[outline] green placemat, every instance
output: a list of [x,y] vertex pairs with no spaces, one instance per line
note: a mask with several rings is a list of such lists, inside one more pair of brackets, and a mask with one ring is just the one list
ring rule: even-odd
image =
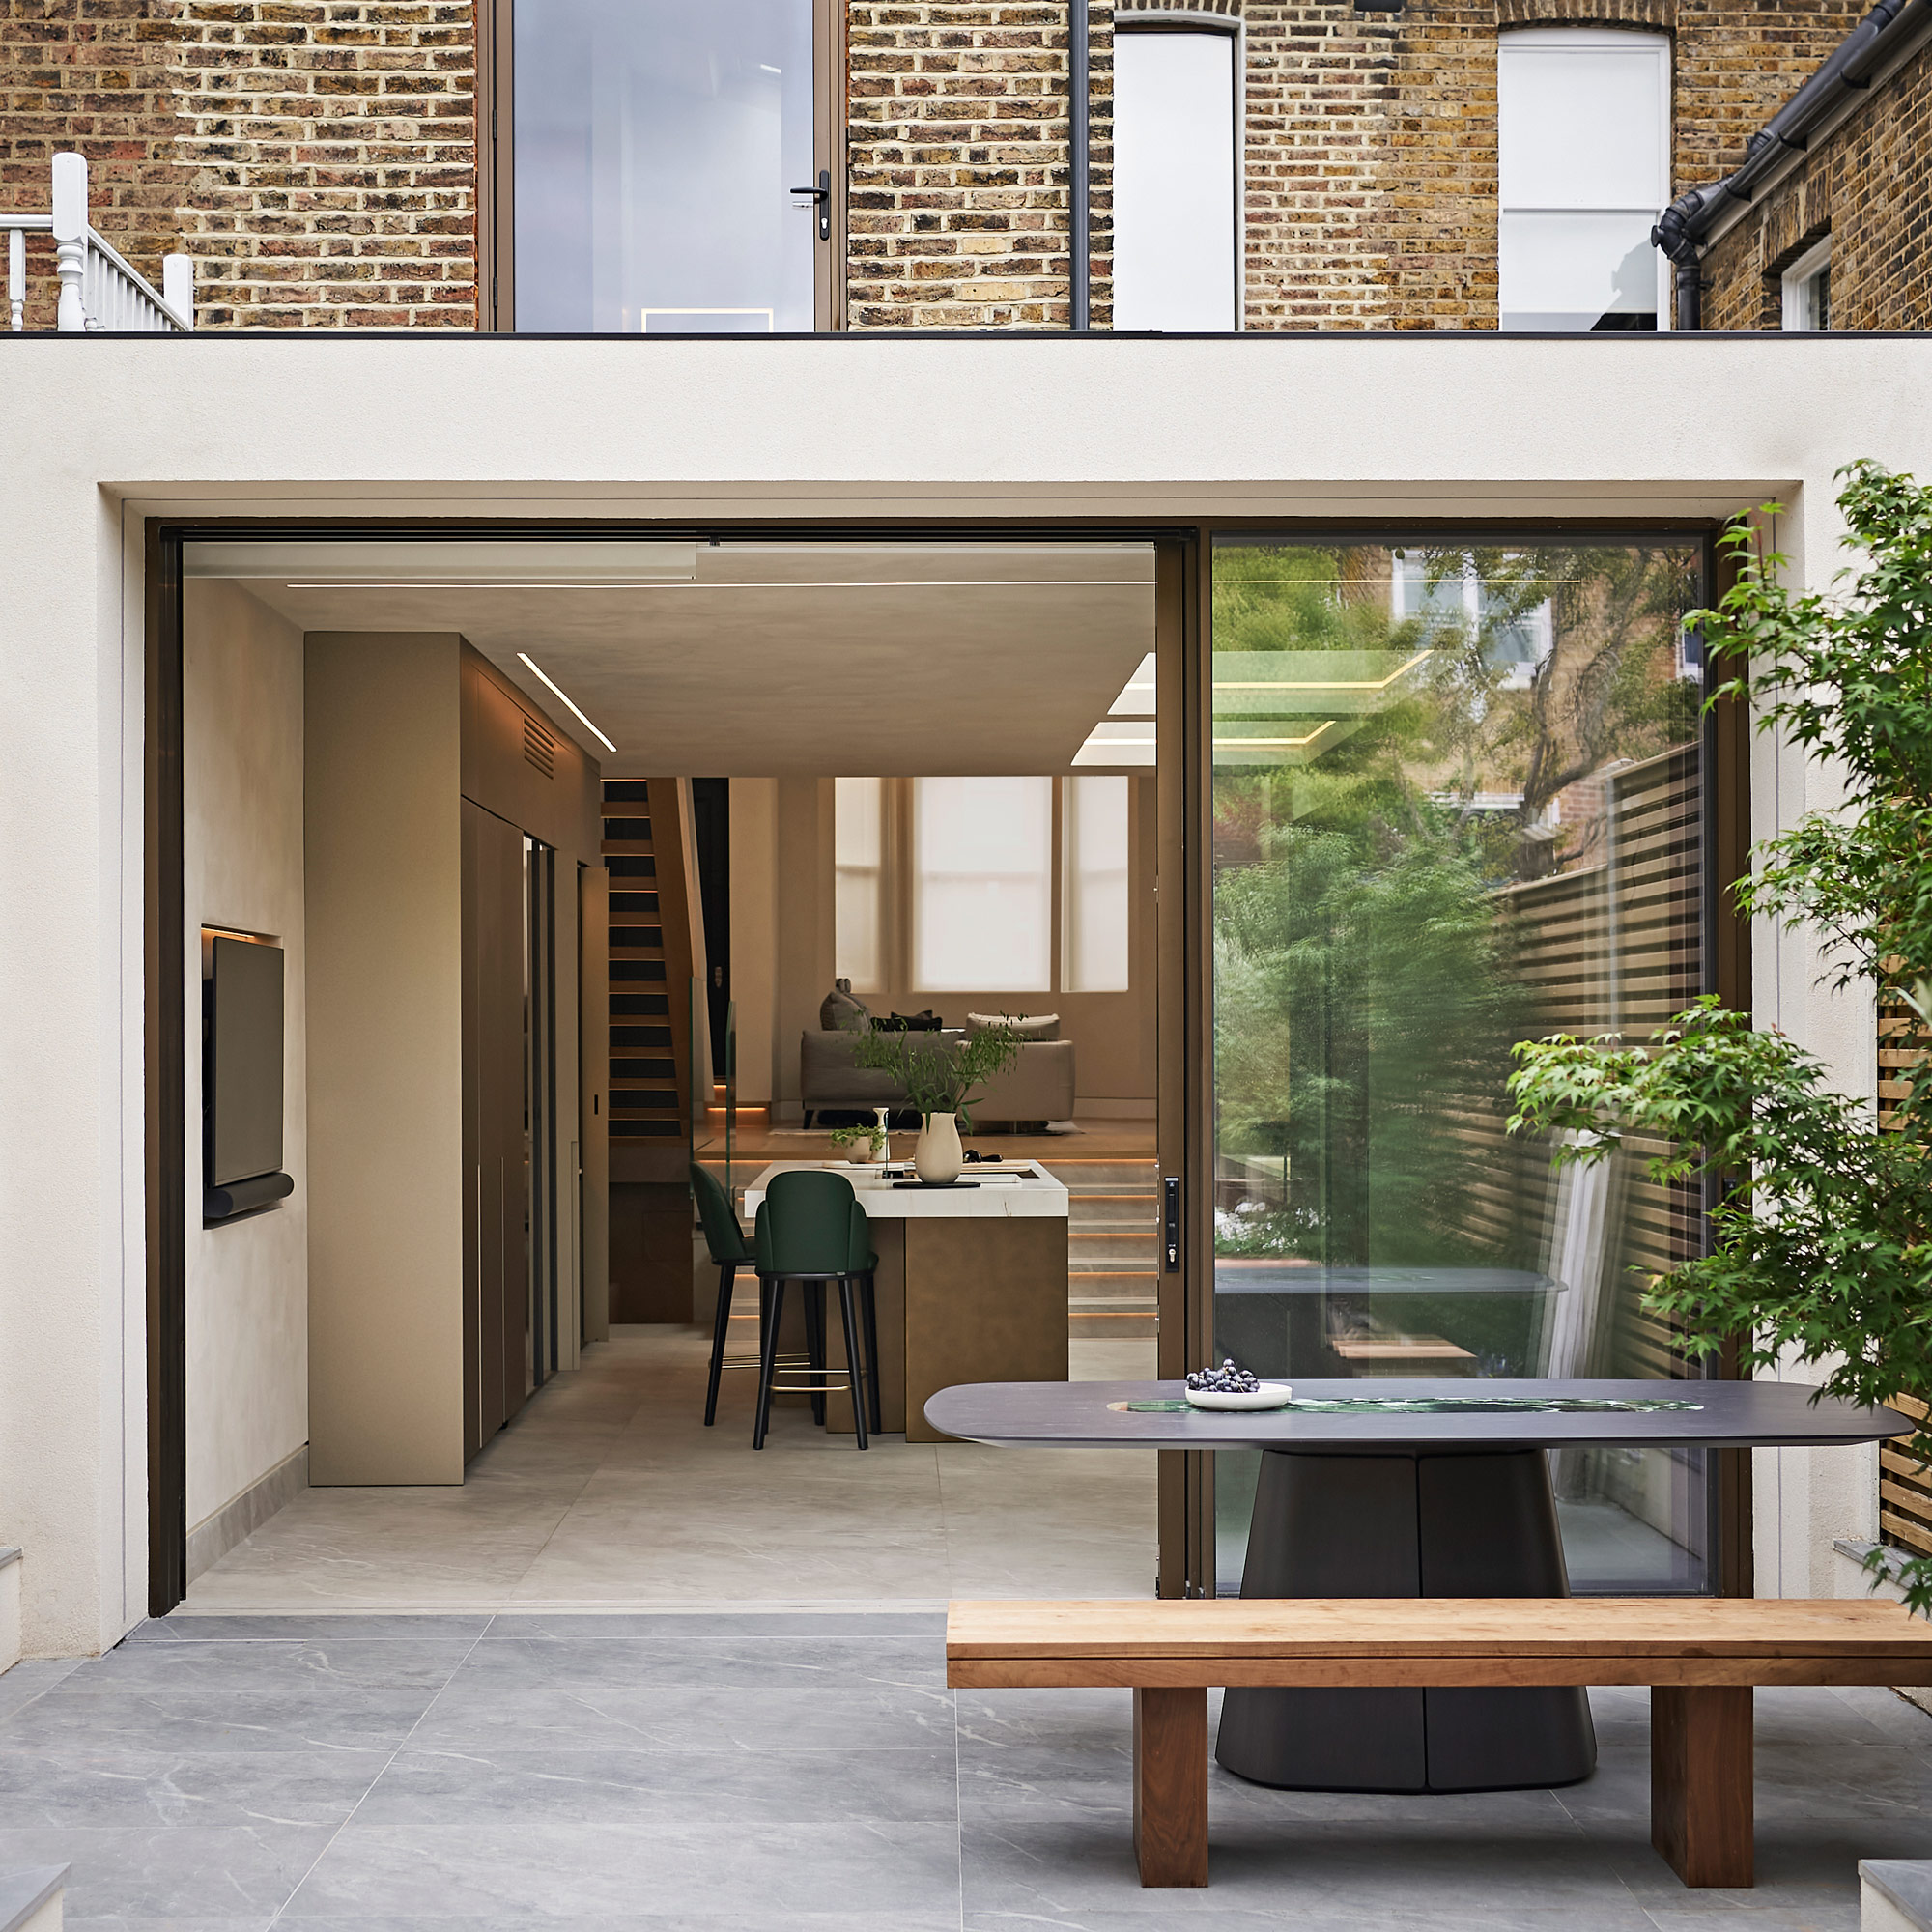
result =
[[1227,1411],[1197,1409],[1183,1399],[1160,1399],[1109,1404],[1108,1407],[1118,1411],[1151,1413],[1280,1413],[1284,1412],[1367,1414],[1542,1413],[1575,1414],[1699,1411],[1703,1405],[1682,1400],[1566,1397],[1447,1396],[1423,1398],[1357,1397],[1334,1399],[1293,1398],[1274,1410]]

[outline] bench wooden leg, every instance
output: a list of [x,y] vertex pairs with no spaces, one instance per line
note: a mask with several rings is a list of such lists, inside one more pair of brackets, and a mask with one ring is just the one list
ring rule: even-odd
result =
[[1204,1689],[1135,1689],[1134,1693],[1134,1840],[1141,1884],[1149,1888],[1206,1887],[1208,1883],[1208,1691]]
[[1688,1888],[1747,1888],[1753,1886],[1753,1692],[1749,1687],[1659,1686],[1651,1689],[1652,1843]]

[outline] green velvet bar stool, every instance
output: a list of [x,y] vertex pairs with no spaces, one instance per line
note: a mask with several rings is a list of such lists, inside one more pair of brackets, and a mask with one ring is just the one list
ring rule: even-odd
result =
[[879,1260],[872,1248],[868,1220],[864,1207],[855,1197],[852,1204],[847,1264],[859,1280],[866,1354],[867,1406],[871,1434],[882,1435],[880,1389],[877,1369],[879,1359],[875,1299],[875,1274]]
[[[856,1243],[853,1211],[859,1205],[846,1178],[822,1170],[793,1170],[773,1177],[757,1213],[753,1252],[760,1284],[761,1359],[753,1448],[764,1447],[773,1392],[779,1387],[812,1393],[814,1415],[822,1420],[824,1393],[838,1387],[851,1390],[856,1447],[868,1448],[868,1423],[877,1410],[867,1354],[862,1346],[863,1284],[871,1259],[868,1237]],[[805,1293],[811,1361],[804,1379],[777,1383],[778,1345],[787,1283],[798,1283]],[[824,1290],[831,1285],[838,1291],[847,1367],[842,1373],[825,1370],[822,1338]]]
[[707,1168],[694,1161],[690,1168],[691,1182],[710,1260],[721,1269],[710,1356],[708,1387],[703,1420],[706,1427],[714,1425],[723,1369],[758,1367],[758,1361],[726,1363],[725,1351],[735,1277],[739,1268],[754,1266],[753,1251],[741,1230],[726,1189]]

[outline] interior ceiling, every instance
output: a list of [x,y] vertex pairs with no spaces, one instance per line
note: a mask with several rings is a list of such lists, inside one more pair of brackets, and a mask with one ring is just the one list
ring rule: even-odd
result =
[[[508,542],[196,545],[184,561],[188,575],[230,577],[304,630],[459,631],[611,774],[750,776],[1039,774],[1064,770],[1153,645],[1153,553],[1148,545],[564,544]],[[519,659],[526,652],[617,749],[608,752]]]

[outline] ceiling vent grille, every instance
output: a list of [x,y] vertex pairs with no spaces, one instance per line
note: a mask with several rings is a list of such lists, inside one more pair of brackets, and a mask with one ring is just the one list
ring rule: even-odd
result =
[[525,760],[547,779],[554,778],[555,738],[544,725],[525,714],[523,722]]

